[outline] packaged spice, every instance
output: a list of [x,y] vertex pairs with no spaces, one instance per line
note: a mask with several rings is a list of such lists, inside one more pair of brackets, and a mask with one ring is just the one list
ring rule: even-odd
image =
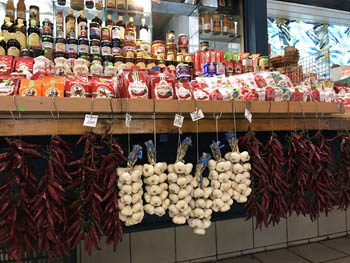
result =
[[33,72],[34,59],[31,57],[20,57],[16,59],[16,62],[15,71],[18,73]]
[[175,85],[175,89],[176,99],[181,100],[192,100],[193,96],[191,91],[192,89],[191,84],[189,81],[185,80],[186,81],[177,81]]
[[171,75],[152,71],[150,76],[151,80],[151,97],[152,99],[171,100],[175,98],[174,89],[175,84],[175,80]]
[[13,70],[15,60],[14,59],[12,56],[8,55],[9,56],[0,56],[0,76],[6,76],[10,75],[10,74]]
[[3,96],[12,96],[18,94],[20,86],[21,80],[22,79],[14,78],[5,79],[1,78],[0,81],[0,97]]
[[141,99],[148,99],[149,97],[149,93],[148,82],[149,84],[147,70],[131,70],[125,69],[122,74],[122,78],[118,82],[118,88],[120,92],[122,98]]
[[211,18],[209,14],[209,12],[206,12],[204,16],[204,30],[206,33],[210,33],[211,31]]
[[64,97],[65,87],[65,78],[63,77],[56,77],[52,78],[48,77],[44,77],[42,81],[42,87],[43,93],[42,95],[46,97]]
[[84,98],[89,96],[90,94],[90,88],[89,81],[88,77],[84,76],[80,76],[68,75],[66,79],[64,80],[66,81],[65,86],[65,92],[67,97]]
[[19,96],[42,96],[42,80],[31,80],[23,79],[21,82],[19,93]]
[[110,78],[96,78],[96,77],[92,79],[92,90],[91,88],[93,98],[111,98],[115,97],[114,86],[114,81]]
[[179,63],[176,68],[176,76],[177,80],[186,80],[190,81],[191,80],[189,72],[189,68],[188,64],[183,63]]
[[220,12],[215,11],[213,14],[213,18],[212,16],[213,22],[213,33],[216,34],[220,34],[221,32],[221,17],[219,13]]

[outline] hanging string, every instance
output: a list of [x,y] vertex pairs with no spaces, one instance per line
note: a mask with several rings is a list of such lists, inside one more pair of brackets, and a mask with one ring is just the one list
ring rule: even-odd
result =
[[157,150],[157,141],[156,126],[156,118],[155,107],[155,103],[153,100],[153,114],[152,119],[153,117],[153,122],[154,138],[154,142],[155,150]]
[[199,162],[199,121],[196,121],[196,136],[197,152],[197,165]]
[[[128,143],[128,154],[130,154],[130,131],[129,124],[127,128]],[[127,97],[126,101],[127,105],[127,113],[129,116],[129,114],[128,99]]]

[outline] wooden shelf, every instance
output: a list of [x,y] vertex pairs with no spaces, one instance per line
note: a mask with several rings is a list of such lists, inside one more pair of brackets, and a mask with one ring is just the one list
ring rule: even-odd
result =
[[[342,104],[330,103],[318,103],[309,102],[305,103],[291,102],[257,102],[205,101],[175,101],[118,99],[99,99],[55,98],[53,102],[52,98],[38,97],[14,97],[0,97],[0,136],[38,136],[55,134],[66,135],[80,135],[91,129],[83,126],[83,116],[91,111],[91,105],[93,113],[99,115],[98,124],[94,131],[101,134],[107,126],[113,125],[113,133],[118,134],[130,133],[134,134],[153,133],[154,122],[152,118],[153,113],[156,113],[156,125],[157,133],[175,133],[179,130],[173,126],[174,115],[180,111],[186,118],[181,132],[196,133],[196,123],[191,120],[189,114],[197,109],[201,109],[205,115],[205,119],[199,121],[199,132],[215,132],[215,123],[212,115],[224,113],[219,121],[219,131],[223,132],[234,128],[233,123],[233,105],[237,112],[237,131],[245,131],[249,128],[258,131],[268,131],[272,129],[277,131],[297,129],[304,129],[305,121],[309,129],[331,129],[336,130],[343,127],[350,128],[350,111],[345,112]],[[129,113],[133,116],[129,132],[125,125],[125,113]],[[249,123],[243,116],[247,107],[253,115],[253,124]],[[16,114],[18,109],[21,113],[21,118]],[[58,120],[55,107],[59,113],[60,118]],[[303,118],[303,109],[307,118]],[[16,119],[12,118],[11,110]],[[318,112],[319,119],[315,118]],[[112,119],[112,109],[114,114]]]

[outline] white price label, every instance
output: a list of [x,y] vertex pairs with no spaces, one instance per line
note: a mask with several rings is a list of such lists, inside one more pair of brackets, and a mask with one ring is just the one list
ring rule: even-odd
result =
[[93,128],[97,126],[98,116],[99,115],[92,115],[86,114],[85,117],[84,121],[83,126],[89,127],[93,127]]
[[245,111],[245,116],[247,120],[251,123],[252,123],[252,115],[250,111],[246,108]]
[[183,124],[184,118],[182,115],[176,114],[175,116],[174,123],[173,125],[179,128],[182,128]]
[[132,119],[132,116],[131,115],[127,113],[125,119],[125,124],[127,128],[130,128]]
[[190,115],[193,121],[197,121],[204,118],[205,117],[202,111],[202,110],[199,109],[199,110],[192,112]]

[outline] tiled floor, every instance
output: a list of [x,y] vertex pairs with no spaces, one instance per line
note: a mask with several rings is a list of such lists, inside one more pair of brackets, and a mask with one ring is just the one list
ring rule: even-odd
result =
[[221,260],[220,263],[350,263],[350,237],[344,237],[336,239],[324,241],[317,243],[309,244],[276,250],[259,253],[253,255],[238,257],[230,259]]

